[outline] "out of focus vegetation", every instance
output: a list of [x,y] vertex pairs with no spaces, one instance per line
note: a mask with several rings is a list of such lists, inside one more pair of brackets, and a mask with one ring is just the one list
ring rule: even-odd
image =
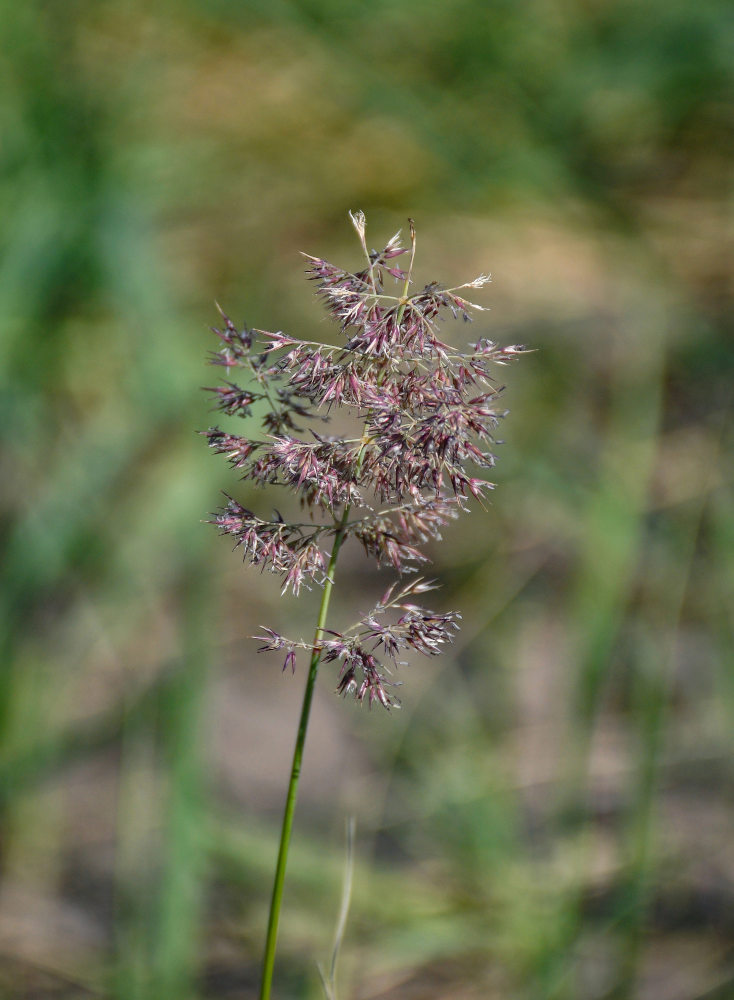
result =
[[[246,639],[260,622],[308,633],[316,597],[279,603],[277,581],[246,570],[201,521],[238,482],[194,434],[212,421],[198,387],[214,378],[203,366],[216,299],[247,324],[331,338],[303,276],[298,249],[356,263],[347,209],[364,209],[376,245],[412,216],[418,224],[420,277],[456,283],[491,269],[488,313],[470,331],[537,350],[507,373],[509,408],[493,509],[473,514],[435,553],[443,606],[461,608],[465,624],[454,655],[405,668],[402,713],[367,713],[337,699],[325,668],[306,759],[275,989],[279,997],[317,998],[316,960],[326,959],[338,905],[345,814],[356,815],[358,856],[352,912],[342,957],[342,998],[723,1000],[734,992],[734,595],[732,237],[734,10],[728,0],[458,2],[322,0],[2,3],[2,261],[0,273],[2,575],[0,989],[9,998],[164,1000],[249,997],[255,988],[278,825],[303,677],[290,678]],[[356,549],[342,571],[346,605],[379,584]]]

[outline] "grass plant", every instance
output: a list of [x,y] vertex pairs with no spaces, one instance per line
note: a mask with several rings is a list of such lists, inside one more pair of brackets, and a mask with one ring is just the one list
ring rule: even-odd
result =
[[[312,643],[291,639],[265,627],[261,651],[285,651],[283,670],[296,668],[297,653],[306,652],[309,662],[280,838],[263,961],[260,999],[269,1000],[295,807],[316,680],[321,662],[338,662],[337,692],[389,709],[400,705],[392,690],[400,683],[392,678],[407,651],[436,656],[458,628],[458,613],[438,614],[414,603],[417,596],[435,588],[421,577],[392,584],[373,608],[343,632],[327,627],[339,553],[347,538],[359,540],[368,556],[402,574],[414,572],[430,560],[421,547],[442,537],[443,528],[468,508],[468,496],[481,501],[493,484],[469,471],[493,468],[495,457],[488,449],[503,411],[497,406],[501,389],[493,378],[494,367],[508,364],[526,349],[516,345],[502,347],[482,337],[464,354],[438,338],[438,320],[445,312],[468,321],[479,306],[465,299],[465,290],[481,288],[491,280],[486,274],[455,288],[446,288],[434,281],[414,291],[415,227],[410,221],[411,248],[401,245],[399,232],[380,251],[367,249],[365,216],[360,212],[349,214],[365,254],[362,268],[353,272],[309,256],[307,269],[345,341],[336,346],[235,326],[224,313],[224,330],[214,329],[222,344],[211,363],[251,377],[246,388],[229,380],[211,389],[216,408],[229,416],[249,417],[255,404],[266,404],[262,438],[243,437],[212,427],[205,433],[211,449],[226,456],[243,478],[264,487],[283,487],[297,495],[308,520],[284,517],[277,508],[271,519],[263,519],[231,498],[213,522],[243,550],[245,559],[282,576],[283,590],[297,593],[307,580],[323,587]],[[326,435],[311,428],[312,440],[297,437],[305,421],[330,421],[332,409],[356,416],[357,434]],[[409,269],[401,270],[394,261],[409,252]],[[386,285],[390,279],[399,287],[394,295]]]
[[[218,482],[193,430],[207,425],[199,359],[213,294],[255,325],[271,323],[315,341],[327,338],[319,311],[307,309],[292,249],[321,247],[331,260],[349,252],[343,212],[356,203],[386,232],[403,205],[432,223],[421,235],[420,257],[429,275],[493,266],[492,330],[538,349],[507,377],[514,405],[491,519],[464,518],[432,553],[446,606],[461,608],[465,622],[448,654],[407,673],[402,712],[368,714],[331,698],[328,670],[320,669],[289,866],[278,950],[282,994],[310,1000],[320,987],[303,955],[326,955],[343,870],[342,815],[356,813],[360,832],[351,914],[339,972],[342,998],[415,995],[548,1000],[548,988],[578,1000],[633,993],[646,1000],[731,995],[731,865],[734,559],[731,300],[732,8],[728,0],[544,4],[423,3],[343,4],[218,2],[24,4],[3,0],[0,280],[0,651],[0,994],[14,1000],[160,1000],[229,1000],[255,995],[281,806],[265,793],[278,766],[287,679],[249,662],[245,635],[261,621],[311,639],[317,593],[280,604],[276,579],[243,572],[197,521],[223,485],[249,507],[264,499],[252,483]],[[345,607],[378,582],[352,543],[340,555],[337,581]],[[305,779],[325,774],[326,799]],[[187,726],[205,732],[197,747],[186,742]],[[268,727],[268,758],[256,739]]]

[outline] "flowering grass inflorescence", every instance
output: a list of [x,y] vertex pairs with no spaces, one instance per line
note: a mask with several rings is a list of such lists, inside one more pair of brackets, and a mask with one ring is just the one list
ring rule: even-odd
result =
[[[255,438],[228,433],[215,426],[205,432],[211,449],[226,456],[243,478],[261,486],[283,486],[298,496],[306,517],[298,522],[287,521],[276,511],[271,520],[262,519],[230,497],[212,521],[244,551],[245,558],[282,576],[283,590],[298,594],[302,584],[331,585],[335,555],[346,538],[355,537],[369,555],[403,575],[430,561],[422,547],[441,536],[441,529],[467,507],[469,496],[481,501],[493,485],[478,473],[494,466],[493,433],[504,411],[496,407],[501,390],[492,379],[492,366],[506,364],[525,350],[519,346],[503,347],[481,338],[462,353],[438,338],[438,322],[445,313],[469,321],[472,311],[484,308],[465,299],[465,290],[481,288],[491,280],[487,274],[448,290],[435,282],[412,291],[416,233],[411,221],[409,247],[403,246],[398,232],[381,251],[367,250],[363,213],[350,213],[365,257],[363,269],[350,272],[319,258],[307,256],[307,270],[329,312],[339,325],[343,343],[333,346],[260,330],[239,329],[223,314],[223,329],[215,329],[222,346],[210,359],[214,365],[241,370],[248,378],[247,389],[229,380],[211,390],[216,408],[226,414],[250,418],[254,406],[264,411],[262,436]],[[388,707],[397,704],[391,670],[406,650],[435,655],[458,627],[457,613],[439,614],[416,605],[413,599],[433,586],[419,577],[398,588],[394,584],[372,610],[344,633],[319,628],[312,644],[294,640],[265,629],[261,650],[285,650],[285,666],[295,667],[297,651],[305,650],[320,660],[340,663],[337,691]],[[312,429],[303,437],[304,421],[328,421],[335,409],[347,410],[358,419],[361,436],[332,436]],[[410,253],[408,271],[396,266],[397,258]]]

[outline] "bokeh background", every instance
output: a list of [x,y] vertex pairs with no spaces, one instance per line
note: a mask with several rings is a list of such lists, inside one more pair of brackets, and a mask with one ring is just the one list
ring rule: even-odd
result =
[[[346,211],[365,210],[373,246],[414,217],[418,227],[418,277],[455,284],[488,270],[494,277],[471,333],[535,349],[506,372],[508,406],[493,506],[458,523],[434,553],[440,608],[461,608],[465,626],[451,654],[404,669],[401,712],[369,712],[336,697],[328,668],[320,677],[288,877],[276,980],[277,997],[320,997],[315,962],[328,960],[345,862],[344,817],[357,818],[355,889],[341,960],[341,1000],[551,1000],[723,1000],[734,995],[734,595],[732,241],[734,10],[727,0],[491,0],[171,0],[2,1],[1,331],[2,677],[0,684],[0,994],[13,999],[181,1000],[254,997],[282,804],[304,674],[290,677],[247,638],[260,623],[307,635],[319,595],[280,601],[277,580],[248,569],[202,521],[227,489],[258,504],[195,434],[213,422],[200,388],[217,376],[204,365],[217,299],[239,323],[333,339],[304,275],[300,249],[356,266],[360,254]],[[355,546],[340,565],[338,620],[383,584]],[[460,343],[468,331],[459,323],[443,332]]]

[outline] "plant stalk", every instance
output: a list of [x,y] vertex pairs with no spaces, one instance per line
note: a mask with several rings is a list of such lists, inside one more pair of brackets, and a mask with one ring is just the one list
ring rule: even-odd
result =
[[314,637],[314,649],[310,663],[296,740],[283,820],[271,901],[263,961],[259,1000],[270,1000],[278,929],[283,894],[285,874],[293,824],[298,786],[311,707],[320,658],[320,652],[316,647],[325,627],[333,585],[334,573],[339,551],[344,538],[350,509],[349,504],[345,509],[336,532],[328,566]]

